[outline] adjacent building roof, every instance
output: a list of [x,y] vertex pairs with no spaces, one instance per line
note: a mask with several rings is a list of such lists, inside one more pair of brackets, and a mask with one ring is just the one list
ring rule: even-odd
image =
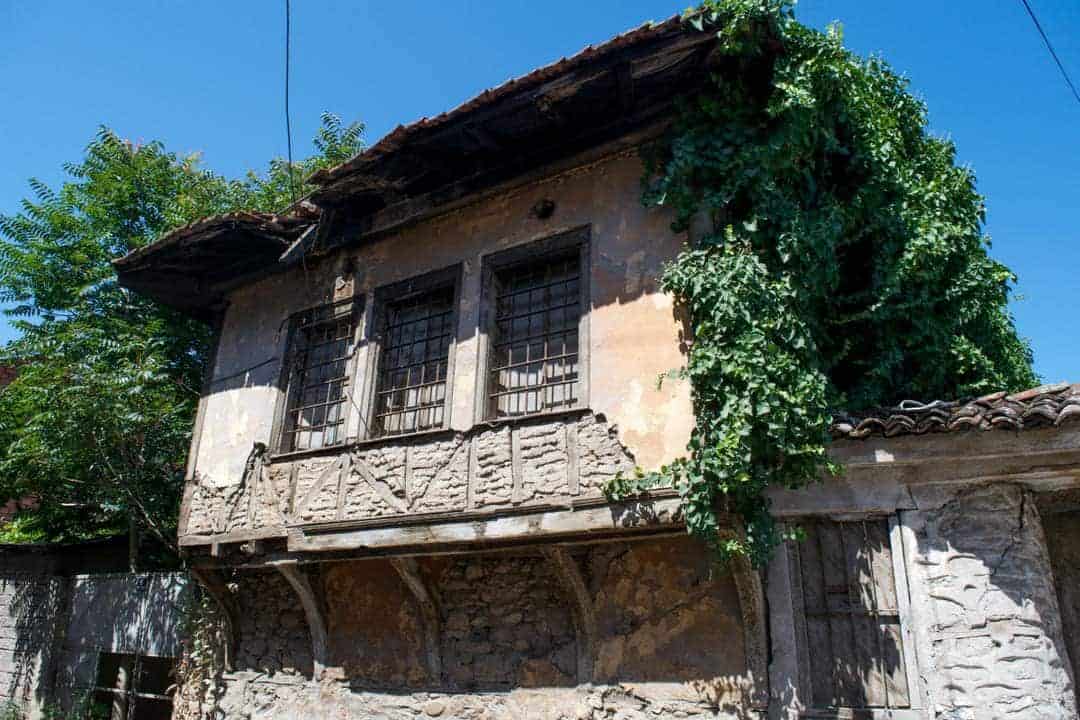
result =
[[970,400],[953,402],[941,401],[926,403],[907,401],[894,408],[882,408],[863,413],[839,414],[831,430],[835,439],[857,439],[948,432],[1003,430],[1017,431],[1045,427],[1052,427],[1080,419],[1080,384],[1063,384],[1042,386],[1013,394],[1001,392]]

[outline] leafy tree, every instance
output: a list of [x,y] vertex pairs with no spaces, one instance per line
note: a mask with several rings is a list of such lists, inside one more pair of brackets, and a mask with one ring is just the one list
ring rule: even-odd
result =
[[158,142],[135,146],[103,127],[89,145],[81,162],[65,165],[69,178],[57,191],[31,179],[34,198],[23,201],[21,213],[0,217],[0,297],[20,335],[0,352],[0,363],[18,366],[17,378],[0,392],[0,498],[36,497],[40,504],[6,529],[6,540],[73,540],[124,530],[132,520],[171,547],[185,459],[209,341],[207,327],[118,286],[110,261],[152,241],[166,231],[204,216],[239,209],[279,211],[291,203],[290,171],[298,193],[307,191],[301,180],[316,169],[337,163],[361,150],[361,124],[343,125],[335,115],[324,114],[313,157],[293,165],[275,158],[264,176],[251,172],[242,180],[229,180],[201,167],[198,156],[176,156]]
[[[673,208],[678,232],[695,223],[705,228],[666,270],[662,282],[689,310],[695,337],[683,375],[691,381],[696,422],[687,457],[656,473],[616,478],[607,489],[617,499],[670,482],[682,493],[689,530],[722,551],[764,560],[778,539],[765,496],[770,484],[795,488],[837,469],[825,455],[832,410],[865,408],[909,398],[954,398],[1036,384],[1029,345],[1018,336],[1007,306],[1013,273],[988,255],[989,240],[983,233],[984,207],[971,170],[956,166],[954,145],[927,132],[926,107],[908,92],[908,83],[879,59],[861,59],[845,49],[837,26],[823,34],[796,23],[789,0],[711,0],[687,17],[701,31],[715,34],[722,66],[705,89],[682,103],[670,134],[648,157],[644,202]],[[744,535],[720,542],[717,537],[719,509],[731,510],[744,519]]]

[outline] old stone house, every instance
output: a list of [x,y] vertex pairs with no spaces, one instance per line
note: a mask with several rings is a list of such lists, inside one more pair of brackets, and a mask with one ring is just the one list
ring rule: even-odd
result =
[[215,718],[897,718],[1076,718],[1075,662],[1080,656],[1080,495],[1080,396],[1075,387],[1059,386],[959,403],[931,403],[838,422],[833,452],[847,473],[802,491],[775,493],[774,512],[805,529],[807,540],[783,547],[761,573],[737,562],[723,573],[684,531],[674,493],[660,491],[640,502],[610,505],[600,489],[619,470],[653,469],[683,453],[692,424],[689,388],[655,378],[682,363],[687,330],[656,275],[687,239],[671,233],[669,215],[640,203],[641,146],[661,133],[675,98],[702,83],[712,63],[712,39],[673,20],[639,29],[493,89],[440,116],[398,128],[356,158],[312,178],[317,191],[283,215],[238,213],[195,222],[116,262],[122,284],[214,324],[218,339],[193,438],[179,536],[194,571],[228,618],[228,670],[221,676]]

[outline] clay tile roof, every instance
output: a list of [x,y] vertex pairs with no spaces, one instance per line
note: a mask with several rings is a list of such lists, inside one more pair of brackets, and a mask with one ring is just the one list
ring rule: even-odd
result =
[[113,261],[118,268],[130,267],[168,248],[226,230],[244,230],[262,235],[278,237],[285,241],[291,242],[305,229],[317,221],[319,213],[312,205],[300,204],[289,214],[283,215],[252,211],[239,211],[202,218],[167,232],[151,243]]
[[1017,431],[1042,427],[1053,427],[1080,418],[1080,384],[1064,383],[1037,387],[1013,394],[1001,392],[970,400],[953,402],[937,401],[925,404],[914,401],[904,401],[897,407],[875,409],[864,413],[838,414],[830,431],[835,439],[860,439],[877,436],[884,437],[973,430],[1008,430]]
[[238,278],[251,277],[278,265],[281,257],[304,233],[318,222],[320,210],[302,201],[285,214],[240,211],[204,218],[168,232],[152,243],[113,261],[121,285],[198,318],[210,320],[221,302],[224,285]]
[[431,118],[425,117],[405,125],[399,125],[377,143],[350,159],[336,166],[317,171],[307,181],[322,186],[329,185],[354,171],[371,160],[387,153],[395,151],[413,136],[423,131],[432,130],[517,92],[538,86],[569,71],[626,47],[650,39],[679,28],[683,23],[683,17],[676,15],[661,22],[648,22],[613,37],[598,45],[590,45],[573,55],[533,70],[522,76],[510,79],[498,86],[486,90],[456,107]]

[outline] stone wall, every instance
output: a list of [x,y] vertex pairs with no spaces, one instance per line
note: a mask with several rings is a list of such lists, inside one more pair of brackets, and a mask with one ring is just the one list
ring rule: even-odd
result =
[[[232,720],[263,718],[382,718],[386,720],[441,717],[463,720],[539,719],[624,720],[667,718],[759,718],[746,699],[750,690],[738,590],[733,576],[716,572],[699,544],[684,538],[578,547],[568,550],[571,574],[576,569],[581,596],[567,580],[567,569],[536,549],[418,560],[413,567],[437,604],[437,629],[427,635],[422,607],[389,560],[336,561],[307,570],[324,603],[329,642],[326,672],[320,681],[311,675],[311,649],[297,599],[277,571],[237,572],[236,579],[242,606],[238,668],[224,677],[217,719]],[[434,639],[442,671],[433,676],[428,653]],[[581,661],[593,665],[590,679],[583,682]]]
[[303,611],[291,589],[276,570],[251,571],[238,576],[239,625],[237,629],[238,640],[236,664],[241,668],[267,675],[311,675],[313,671],[311,640]]
[[921,667],[936,717],[942,720],[982,720],[986,718],[1075,719],[1076,708],[1046,541],[1033,497],[1016,485],[990,485],[955,491],[937,509],[903,513],[904,520],[915,532],[918,553],[911,568],[914,613],[928,654]]

